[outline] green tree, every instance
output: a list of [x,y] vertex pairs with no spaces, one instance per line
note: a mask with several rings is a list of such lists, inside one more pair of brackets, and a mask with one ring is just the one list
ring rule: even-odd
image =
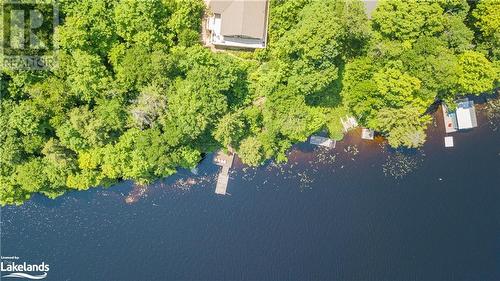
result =
[[500,60],[500,1],[496,0],[480,0],[476,7],[472,12],[475,21],[475,25],[479,30],[479,35],[477,39],[480,46],[480,48],[484,49],[489,53],[489,57],[496,60]]
[[26,100],[13,107],[13,108],[9,115],[8,124],[9,128],[16,130],[20,134],[19,136],[23,144],[24,151],[31,153],[38,153],[43,146],[48,134],[50,134],[52,129],[48,122],[48,114],[40,109],[30,100]]
[[156,44],[173,45],[168,36],[169,32],[168,27],[168,19],[172,12],[171,8],[166,6],[164,1],[158,0],[143,1],[127,0],[120,0],[115,3],[113,19],[116,25],[116,33],[129,44],[139,44],[147,48],[152,48]]
[[384,108],[379,111],[376,116],[376,122],[373,122],[378,125],[373,127],[375,130],[380,131],[386,134],[389,144],[393,147],[401,147],[416,148],[422,146],[426,138],[426,132],[425,132],[427,125],[431,122],[431,117],[427,115],[423,115],[423,113],[416,108],[410,105],[399,109]]
[[421,81],[417,78],[410,75],[400,70],[402,67],[402,61],[395,61],[394,65],[390,65],[373,74],[373,79],[378,90],[383,97],[384,102],[387,106],[399,108],[405,105],[416,101],[416,103],[424,103],[424,101],[418,100],[421,98],[416,95],[421,86]]
[[77,49],[70,56],[62,55],[60,63],[62,66],[60,71],[66,78],[66,82],[71,93],[79,97],[85,101],[90,101],[100,96],[104,91],[108,89],[110,82],[110,76],[108,71],[102,60],[99,56]]
[[246,126],[245,121],[241,112],[237,112],[233,113],[230,113],[222,117],[217,125],[215,130],[213,134],[215,139],[219,142],[225,147],[228,148],[237,146],[241,140],[246,134]]
[[477,20],[475,24],[480,30],[485,37],[491,37],[498,36],[500,28],[500,1],[496,0],[480,0],[473,12],[473,15]]
[[165,116],[167,109],[167,98],[165,92],[165,90],[158,86],[153,85],[145,87],[131,105],[130,110],[133,125],[138,127],[142,129],[147,128],[153,126],[160,116]]
[[372,15],[374,29],[387,39],[398,40],[413,40],[422,35],[434,35],[443,31],[445,19],[443,15],[444,9],[435,1],[409,1],[389,0],[387,1],[381,1]]
[[499,78],[494,66],[483,54],[473,51],[466,51],[459,57],[459,78],[458,82],[462,90],[466,93],[480,94],[492,90],[495,80]]
[[402,54],[400,58],[404,63],[405,67],[411,75],[417,78],[422,82],[420,92],[426,101],[430,102],[436,97],[454,96],[458,91],[458,73],[459,71],[458,58],[451,49],[447,48],[447,43],[436,37],[428,37],[424,36],[419,38],[413,45],[411,49]]
[[440,40],[448,43],[448,47],[456,52],[462,52],[473,48],[472,40],[473,42],[474,35],[473,31],[464,23],[464,19],[458,16],[452,15],[446,15],[444,23],[444,30],[441,36],[440,35]]
[[299,15],[303,7],[307,6],[312,0],[292,0],[286,1],[276,0],[272,0],[270,4],[271,9],[270,14],[270,26],[269,30],[270,42],[272,44],[276,42],[296,24],[300,19]]
[[171,3],[166,4],[169,6],[175,6],[174,11],[170,17],[167,25],[170,30],[175,33],[176,40],[175,40],[178,45],[188,47],[196,44],[199,40],[199,36],[198,32],[201,21],[202,15],[205,9],[205,5],[202,1],[194,0],[170,0]]
[[257,137],[248,137],[241,142],[238,152],[239,156],[244,163],[253,166],[261,165],[265,158],[263,149],[264,151],[263,145]]
[[30,193],[36,192],[43,188],[45,188],[49,183],[48,179],[44,171],[45,163],[40,159],[36,159],[36,158],[17,166],[15,171],[14,178],[17,184],[24,190]]
[[67,8],[66,16],[64,19],[64,24],[58,27],[56,36],[59,40],[60,47],[69,51],[78,49],[96,53],[102,57],[105,57],[113,45],[118,39],[114,23],[112,11],[114,7],[114,1],[110,0],[83,0],[81,1],[76,1],[71,6]]

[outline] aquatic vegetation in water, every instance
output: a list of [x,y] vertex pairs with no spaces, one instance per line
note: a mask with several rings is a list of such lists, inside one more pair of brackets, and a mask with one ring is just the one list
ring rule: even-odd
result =
[[488,122],[494,131],[498,131],[500,124],[500,98],[495,98],[497,99],[492,99],[487,102],[485,106],[485,110],[487,118],[488,118]]
[[311,189],[310,184],[314,182],[314,178],[307,174],[306,171],[304,171],[298,173],[299,183],[299,187],[301,191],[307,188]]
[[216,179],[216,174],[212,175],[206,175],[202,176],[194,177],[183,178],[176,181],[172,184],[167,187],[184,190],[188,190],[194,186],[197,185],[203,185],[209,183],[215,183]]
[[356,145],[348,145],[348,146],[344,148],[344,151],[349,154],[352,154],[354,156],[360,153],[359,152],[359,151]]
[[318,163],[329,165],[335,163],[336,157],[335,153],[334,155],[334,150],[328,149],[330,148],[321,147],[318,149],[318,153],[316,155],[315,159],[316,159]]
[[125,201],[127,204],[131,204],[135,203],[141,198],[145,195],[149,188],[147,185],[134,185],[134,187],[127,197],[126,196]]
[[142,185],[135,185],[134,187],[126,197],[125,200],[126,203],[131,204],[138,202],[141,198],[146,197],[151,187],[162,188],[178,189],[186,191],[196,185],[201,186],[208,184],[214,185],[216,178],[216,174],[210,175],[205,174],[201,176],[181,178],[177,180],[171,184],[166,184],[163,182],[157,182],[154,186]]
[[417,169],[422,161],[422,153],[414,154],[406,153],[399,151],[393,153],[389,153],[385,163],[382,166],[383,171],[385,176],[392,177],[398,179],[402,178]]
[[[255,186],[258,188],[265,186],[268,188],[272,183],[276,183],[275,179],[278,178],[285,180],[298,181],[298,186],[300,190],[310,189],[316,175],[326,166],[330,166],[335,163],[336,159],[335,150],[323,147],[315,147],[313,153],[307,153],[295,160],[290,160],[286,163],[277,163],[274,161],[269,162],[265,167],[265,173],[259,172],[259,169],[251,167],[244,167],[242,170],[242,178],[246,181],[253,181],[257,178],[262,177],[262,183]],[[294,159],[293,155],[290,159]]]
[[247,167],[249,166],[245,167],[244,167],[241,172],[242,172],[242,179],[246,181],[253,181],[256,176],[257,168],[253,167]]

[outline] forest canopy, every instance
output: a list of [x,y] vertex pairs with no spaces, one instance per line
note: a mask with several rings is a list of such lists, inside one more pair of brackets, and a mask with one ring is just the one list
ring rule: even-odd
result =
[[141,185],[175,173],[178,168],[194,168],[205,154],[221,147],[235,152],[247,165],[258,165],[271,158],[286,162],[286,151],[295,143],[304,141],[315,132],[326,129],[333,139],[341,139],[343,134],[340,118],[351,114],[363,125],[386,135],[390,146],[419,147],[425,142],[425,130],[431,119],[427,112],[435,101],[452,101],[461,95],[488,93],[498,86],[500,67],[500,0],[380,1],[369,20],[362,0],[270,0],[269,46],[263,50],[213,52],[199,42],[199,30],[206,7],[203,0],[59,0],[60,24],[56,30],[58,67],[45,71],[16,71],[3,67],[0,73],[0,205],[21,204],[37,192],[54,199],[68,190],[83,190],[98,186],[109,186],[121,180],[132,180]]

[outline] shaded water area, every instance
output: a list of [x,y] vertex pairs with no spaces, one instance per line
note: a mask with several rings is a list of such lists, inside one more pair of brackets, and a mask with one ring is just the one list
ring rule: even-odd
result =
[[412,151],[395,151],[387,148],[381,140],[361,141],[358,130],[351,133],[333,151],[302,144],[294,147],[288,163],[283,165],[268,164],[256,169],[246,168],[238,162],[232,172],[227,196],[216,196],[214,192],[217,169],[208,159],[201,164],[198,177],[186,171],[153,185],[143,192],[131,192],[139,197],[126,204],[125,199],[134,188],[130,182],[109,188],[70,193],[53,201],[37,196],[22,207],[2,207],[1,238],[2,256],[19,256],[22,261],[50,263],[47,280],[461,280],[500,280],[500,131],[487,122],[485,115],[479,116],[479,128],[455,134],[455,148],[444,148],[444,131],[441,116],[438,110],[435,124],[429,128],[429,138],[423,149]]

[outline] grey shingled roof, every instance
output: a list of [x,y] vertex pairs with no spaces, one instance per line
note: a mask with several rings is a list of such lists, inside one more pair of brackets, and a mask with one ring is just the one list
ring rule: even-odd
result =
[[267,0],[211,0],[207,2],[213,13],[221,15],[221,34],[225,36],[245,36],[255,38],[264,39],[266,34],[267,12]]

